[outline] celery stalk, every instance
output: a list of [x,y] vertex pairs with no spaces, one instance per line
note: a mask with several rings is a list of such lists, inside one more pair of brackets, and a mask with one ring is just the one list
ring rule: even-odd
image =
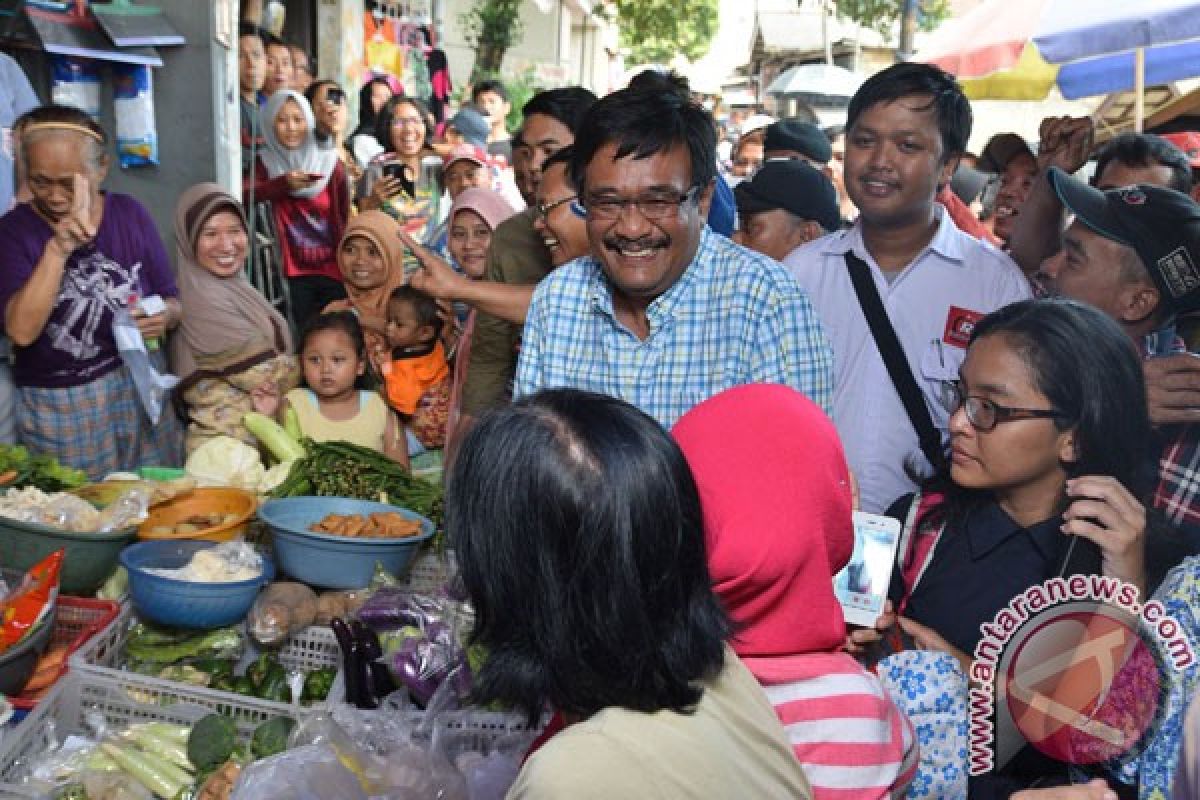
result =
[[192,774],[182,769],[157,753],[142,750],[138,752],[149,765],[153,767],[156,771],[166,776],[175,784],[190,785],[195,781]]
[[175,781],[154,768],[139,754],[131,749],[119,747],[108,742],[100,743],[100,749],[108,756],[123,770],[152,792],[164,800],[174,797],[186,784]]
[[159,756],[190,773],[196,770],[187,758],[186,746],[160,736],[148,728],[132,728],[125,734],[143,750]]

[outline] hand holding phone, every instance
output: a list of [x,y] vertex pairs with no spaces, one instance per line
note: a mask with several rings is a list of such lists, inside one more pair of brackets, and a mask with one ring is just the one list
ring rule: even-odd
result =
[[901,530],[900,521],[889,517],[856,511],[853,514],[854,536],[854,549],[849,563],[834,579],[835,593],[842,606],[846,623],[872,628],[884,611]]

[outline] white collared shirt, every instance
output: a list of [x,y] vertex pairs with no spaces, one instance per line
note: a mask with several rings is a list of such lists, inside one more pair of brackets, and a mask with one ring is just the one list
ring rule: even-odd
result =
[[805,290],[823,323],[834,352],[834,420],[860,489],[862,510],[880,513],[899,497],[916,489],[916,479],[926,477],[932,469],[920,450],[918,438],[889,377],[857,299],[843,255],[851,250],[870,267],[874,282],[937,427],[945,436],[948,420],[946,381],[956,380],[973,323],[994,309],[1032,296],[1028,282],[1009,256],[959,230],[941,206],[936,206],[938,229],[929,245],[889,283],[862,241],[861,223],[796,248],[783,261]]

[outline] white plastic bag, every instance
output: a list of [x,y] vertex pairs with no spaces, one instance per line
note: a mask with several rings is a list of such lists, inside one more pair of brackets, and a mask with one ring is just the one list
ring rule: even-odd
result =
[[329,745],[317,744],[293,748],[272,757],[254,762],[242,770],[229,800],[260,800],[265,797],[277,800],[325,800],[332,797],[341,800],[368,800],[358,779],[339,759],[337,754]]

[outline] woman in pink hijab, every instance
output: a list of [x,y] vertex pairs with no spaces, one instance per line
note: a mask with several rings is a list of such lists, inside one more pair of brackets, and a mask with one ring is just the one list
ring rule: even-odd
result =
[[874,800],[901,795],[914,774],[917,757],[913,727],[888,697],[877,678],[841,649],[847,635],[842,611],[833,589],[833,578],[849,561],[853,548],[851,481],[840,441],[829,418],[802,394],[781,385],[738,386],[699,404],[679,420],[672,432],[692,468],[701,496],[709,567],[716,591],[738,629],[730,645],[762,685],[789,734],[794,750],[812,785],[815,798]]

